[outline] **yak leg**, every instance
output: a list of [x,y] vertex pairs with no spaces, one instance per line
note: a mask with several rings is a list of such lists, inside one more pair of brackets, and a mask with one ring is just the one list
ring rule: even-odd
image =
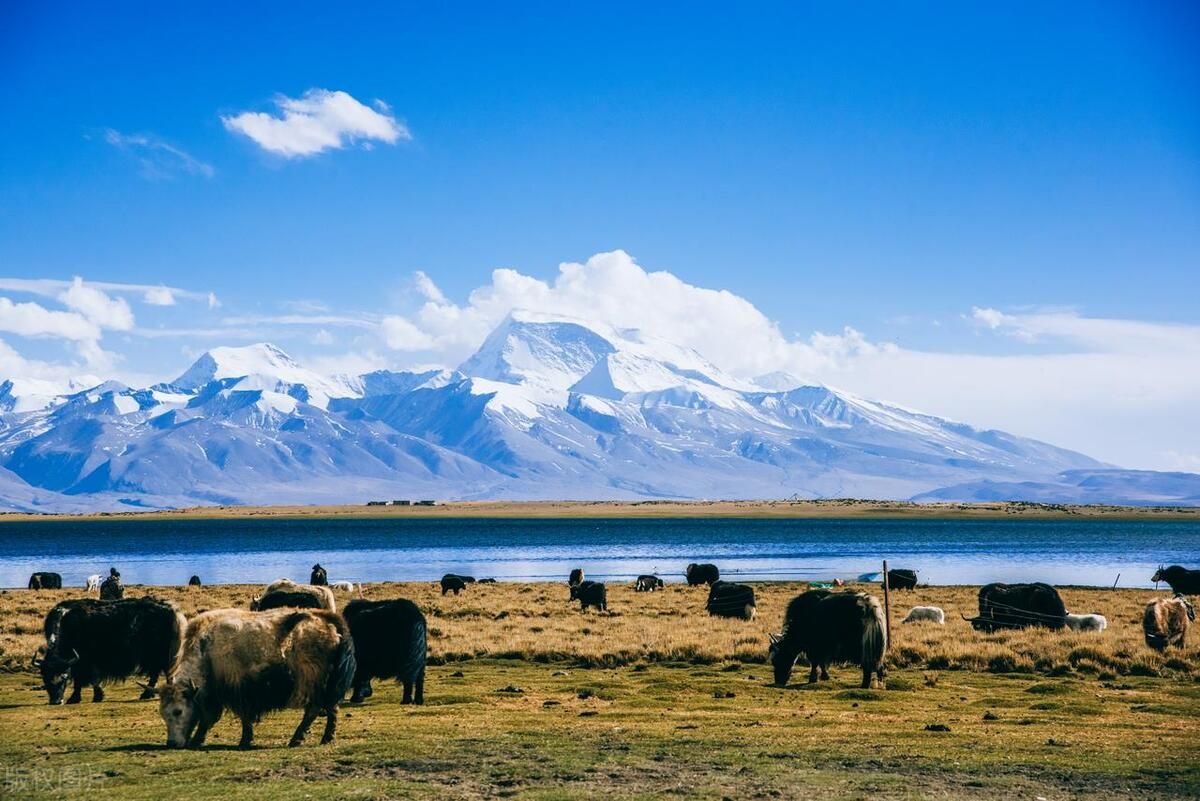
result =
[[335,705],[326,710],[327,719],[320,743],[324,745],[333,741],[335,737],[338,713],[338,707]]
[[95,682],[92,684],[93,694],[93,702],[100,702],[104,700],[105,694],[103,689],[99,682]]
[[863,689],[869,689],[871,686],[872,677],[874,670],[870,667],[864,667],[862,670],[863,677],[861,687]]
[[413,704],[413,695],[414,683],[408,679],[403,682],[403,694],[401,704]]
[[810,675],[809,673],[808,683],[817,683],[818,667],[817,663],[814,659],[811,664]]
[[249,717],[241,719],[242,732],[238,747],[242,749],[248,749],[251,747],[253,738],[253,722]]
[[289,742],[289,747],[294,747],[298,746],[302,743],[319,711],[317,707],[311,705],[306,707],[301,721]]
[[827,668],[828,668],[828,662],[822,662],[820,665],[820,679],[828,681],[830,678]]
[[211,713],[207,710],[202,709],[199,713],[199,719],[196,728],[188,739],[186,746],[189,748],[198,748],[203,745],[210,729],[214,725],[219,721],[223,713],[223,709],[217,709],[215,713]]
[[415,681],[415,686],[414,703],[417,705],[423,705],[424,701],[424,669],[422,669]]
[[157,694],[154,689],[159,675],[158,672],[152,672],[149,676],[147,685],[143,689],[143,691],[138,700],[149,700],[154,698]]
[[81,699],[82,688],[85,683],[81,677],[76,676],[72,678],[74,681],[72,693],[65,703],[68,704],[76,704],[80,703]]

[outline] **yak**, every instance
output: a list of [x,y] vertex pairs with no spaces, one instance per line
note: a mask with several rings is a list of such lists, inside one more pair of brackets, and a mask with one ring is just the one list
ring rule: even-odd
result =
[[592,581],[584,581],[579,584],[571,587],[569,601],[579,600],[581,604],[581,611],[585,611],[590,606],[594,607],[601,611],[607,611],[607,591],[604,583]]
[[1171,588],[1172,592],[1178,595],[1200,595],[1200,570],[1190,570],[1178,565],[1174,565],[1164,568],[1159,568],[1151,578],[1153,582],[1166,581]]
[[351,703],[360,703],[372,694],[371,678],[394,678],[403,685],[402,704],[424,704],[424,684],[427,654],[427,621],[415,603],[406,599],[374,601],[353,600],[345,606],[343,613],[354,641],[357,669],[354,676]]
[[87,592],[98,592],[101,584],[101,574],[93,574],[86,577],[85,588]]
[[477,583],[482,584],[497,584],[497,579],[489,577],[487,578],[479,579]]
[[1048,584],[1040,583],[1015,584],[991,583],[981,588],[978,594],[979,616],[972,618],[963,617],[977,630],[991,633],[998,629],[1040,626],[1056,630],[1063,628],[1066,623],[1067,610],[1056,589]]
[[878,600],[862,592],[844,592],[834,593],[824,590],[809,590],[793,599],[786,610],[782,634],[770,636],[769,658],[773,665],[775,685],[785,687],[798,657],[804,654],[811,665],[808,683],[816,683],[819,671],[821,680],[828,680],[828,665],[832,662],[854,662],[862,669],[862,688],[869,688],[874,673],[882,684],[886,673],[883,660],[888,643],[883,610]]
[[1180,594],[1170,599],[1158,598],[1146,605],[1143,621],[1143,627],[1146,644],[1154,650],[1163,651],[1169,646],[1183,648],[1186,634],[1191,622],[1195,621],[1195,611],[1193,605]]
[[40,571],[31,574],[28,584],[28,589],[32,590],[55,589],[62,589],[62,578],[60,573]]
[[47,650],[53,647],[59,635],[62,617],[70,610],[77,607],[93,608],[102,605],[106,602],[90,598],[64,600],[54,606],[44,619],[43,630]]
[[656,576],[643,574],[637,577],[634,590],[638,592],[653,591],[664,587],[664,583],[662,579]]
[[462,577],[454,574],[445,574],[440,581],[441,593],[444,596],[451,592],[457,595],[466,587],[466,583]]
[[916,588],[917,584],[917,571],[910,569],[889,569],[885,576],[885,582],[888,589],[895,590],[912,590]]
[[188,586],[197,587],[203,586],[198,575],[192,575],[188,582]]
[[569,573],[568,584],[570,586],[575,586],[581,584],[585,579],[585,574],[583,568],[575,568]]
[[706,605],[706,609],[711,616],[716,616],[752,620],[756,612],[755,596],[753,588],[747,585],[724,581],[716,581],[711,586]]
[[911,609],[907,615],[901,622],[908,623],[927,621],[940,625],[944,625],[945,619],[944,611],[940,607],[930,606],[916,606]]
[[119,576],[109,576],[101,583],[99,591],[99,599],[104,600],[112,601],[124,598],[124,586]]
[[715,565],[708,563],[699,564],[691,563],[685,568],[685,576],[689,586],[696,586],[702,584],[707,584],[711,585],[720,579],[720,574],[718,569]]
[[278,579],[267,587],[263,594],[252,599],[250,606],[251,611],[261,611],[276,608],[286,607],[323,609],[333,612],[337,611],[336,602],[332,590],[327,586],[298,584],[288,579]]
[[268,712],[292,707],[305,710],[288,746],[300,745],[317,715],[327,716],[321,744],[330,743],[335,735],[339,705],[351,684],[357,668],[353,641],[347,623],[340,615],[326,610],[276,609],[261,614],[235,609],[218,609],[198,615],[187,626],[183,647],[160,693],[160,713],[167,727],[167,747],[200,747],[209,731],[227,708],[240,718],[242,726],[239,748],[251,747],[254,725]]
[[186,619],[173,604],[146,596],[142,598],[107,602],[86,599],[63,610],[57,607],[48,615],[44,628],[48,642],[53,640],[44,658],[37,662],[51,704],[61,704],[68,680],[74,680],[73,691],[66,704],[80,703],[83,685],[92,685],[94,703],[104,699],[103,684],[141,674],[148,676],[149,682],[142,695],[143,699],[151,697],[159,674],[165,674],[178,654]]
[[313,566],[311,571],[309,584],[316,586],[326,586],[328,583],[326,570],[318,563]]

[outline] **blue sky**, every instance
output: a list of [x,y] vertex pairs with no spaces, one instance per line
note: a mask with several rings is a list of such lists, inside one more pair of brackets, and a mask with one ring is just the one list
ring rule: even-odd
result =
[[[8,4],[0,14],[0,277],[0,299],[91,318],[98,335],[61,336],[67,321],[2,323],[31,309],[0,306],[0,373],[55,378],[75,374],[168,378],[206,347],[269,339],[316,366],[398,366],[460,359],[491,317],[450,336],[424,309],[432,302],[471,316],[473,289],[495,294],[494,268],[553,283],[562,264],[621,249],[648,271],[668,271],[689,287],[725,290],[749,301],[793,348],[778,359],[720,366],[749,374],[766,365],[985,425],[1001,425],[1130,465],[1200,469],[1200,435],[1181,433],[1200,387],[1184,379],[1200,348],[1200,14],[1194,3],[1093,3],[780,5],[544,4],[334,9],[325,4],[105,4]],[[279,98],[303,99],[313,91],[342,92],[392,126],[390,138],[344,136],[340,146],[288,158],[273,152],[227,120],[282,114]],[[70,281],[76,276],[127,309],[61,300],[59,285],[30,292],[29,279]],[[713,320],[724,339],[757,342],[762,319]],[[125,284],[179,288],[172,306],[154,305]]]

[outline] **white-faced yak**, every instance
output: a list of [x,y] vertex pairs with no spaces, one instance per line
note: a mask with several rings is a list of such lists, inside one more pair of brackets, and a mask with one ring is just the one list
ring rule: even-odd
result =
[[254,726],[266,712],[288,708],[303,709],[303,716],[288,745],[299,746],[318,714],[327,718],[321,743],[334,740],[339,705],[351,683],[356,669],[354,646],[347,624],[341,616],[324,610],[280,609],[257,613],[234,609],[221,609],[200,614],[189,622],[181,653],[160,693],[160,713],[166,725],[168,747],[200,747],[210,730],[227,708],[237,715],[242,725],[239,747],[250,748]]
[[1143,619],[1143,627],[1146,644],[1154,650],[1163,651],[1169,646],[1183,647],[1188,628],[1195,619],[1195,611],[1193,605],[1180,594],[1170,599],[1163,598],[1155,599],[1146,606]]
[[753,588],[747,585],[724,581],[717,581],[712,584],[706,605],[706,609],[710,615],[714,616],[752,620],[756,612],[756,606]]
[[1153,582],[1165,581],[1171,588],[1173,593],[1185,595],[1200,595],[1200,570],[1190,570],[1178,565],[1174,565],[1164,568],[1159,568],[1151,578]]
[[1041,582],[1016,584],[991,583],[981,588],[978,594],[979,616],[975,618],[963,617],[977,630],[990,633],[1000,629],[1024,628],[1038,626],[1057,630],[1064,627],[1067,610],[1056,588]]
[[152,688],[160,674],[165,674],[177,657],[186,620],[173,604],[148,597],[116,601],[83,599],[56,606],[47,617],[43,630],[49,643],[45,657],[37,662],[51,704],[62,704],[67,682],[73,680],[73,691],[66,704],[80,703],[82,687],[92,685],[94,703],[104,699],[103,684],[123,680],[135,675],[146,675],[150,682],[141,698],[153,697]]
[[581,583],[585,580],[585,574],[583,568],[576,568],[571,570],[568,579],[568,586],[575,586]]
[[579,600],[581,604],[581,611],[585,611],[590,606],[600,611],[607,611],[607,592],[605,583],[590,581],[584,581],[579,584],[570,587],[570,594],[569,601]]
[[774,669],[774,679],[777,686],[786,686],[798,657],[804,654],[811,666],[809,684],[821,679],[828,680],[828,664],[835,662],[849,662],[858,664],[862,671],[862,688],[870,688],[873,673],[883,682],[886,673],[883,660],[887,645],[886,626],[881,605],[877,599],[860,592],[845,592],[833,593],[823,590],[810,590],[792,599],[786,611],[781,635],[770,635],[769,657]]
[[253,598],[250,605],[251,611],[262,611],[284,607],[321,609],[337,612],[335,597],[331,589],[327,586],[299,584],[287,579],[279,579],[268,586],[262,595]]
[[692,563],[685,568],[685,577],[689,586],[696,586],[702,584],[707,584],[711,585],[720,579],[720,572],[716,565],[709,563],[700,564]]
[[402,704],[422,704],[427,655],[427,632],[426,619],[415,603],[406,599],[372,601],[359,599],[346,604],[343,612],[354,641],[357,667],[353,682],[352,703],[359,703],[372,694],[370,682],[374,678],[394,678],[403,685]]

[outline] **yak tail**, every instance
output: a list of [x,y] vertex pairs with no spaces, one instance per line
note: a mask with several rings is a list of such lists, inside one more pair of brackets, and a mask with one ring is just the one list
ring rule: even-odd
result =
[[404,682],[416,681],[423,673],[427,658],[427,629],[425,619],[419,619],[413,622],[407,652],[403,654],[397,675],[398,680]]
[[332,668],[328,680],[326,695],[328,706],[332,707],[341,702],[353,682],[357,667],[353,640],[348,631],[343,628],[339,631],[340,641],[334,656]]
[[861,664],[865,669],[869,666],[873,668],[881,663],[888,644],[883,610],[878,600],[865,594],[860,597],[859,604],[863,614],[862,655],[862,660]]
[[748,621],[752,621],[755,617],[756,613],[756,606],[753,604],[746,604],[744,612],[744,619]]

